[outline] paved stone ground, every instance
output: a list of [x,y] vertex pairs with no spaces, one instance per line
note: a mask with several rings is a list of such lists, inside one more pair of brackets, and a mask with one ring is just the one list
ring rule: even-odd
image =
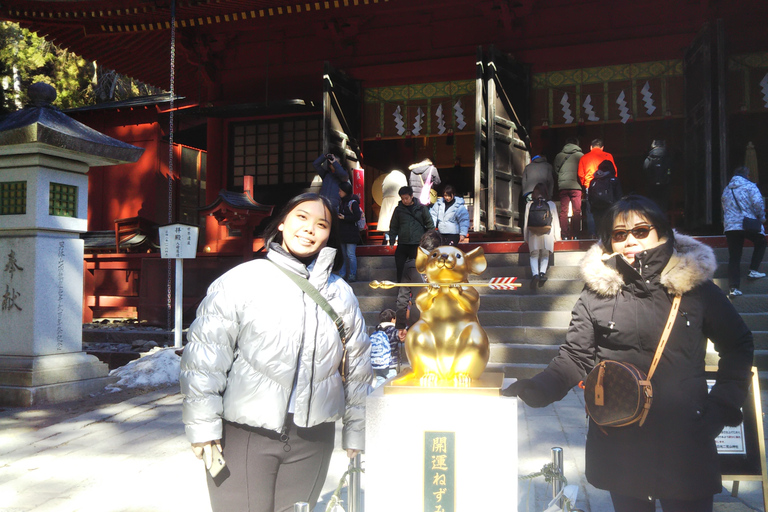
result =
[[[563,458],[564,474],[569,484],[578,484],[579,490],[576,507],[587,512],[608,512],[613,511],[609,494],[590,485],[584,477],[584,448],[587,430],[582,391],[575,388],[561,401],[539,410],[523,406],[519,407],[519,445],[520,459],[519,474],[523,476],[539,472],[545,464],[551,462],[551,447],[563,447]],[[714,512],[745,512],[764,509],[763,498],[760,482],[740,482],[738,497],[731,497],[732,482],[724,482],[723,492],[715,496]],[[543,511],[552,497],[551,487],[543,482],[543,477],[537,477],[529,492],[529,483],[521,479],[519,485],[519,512]],[[768,404],[768,391],[761,392],[761,403]]]
[[[74,403],[24,409],[7,408],[0,411],[0,512],[159,512],[163,511],[210,512],[202,463],[194,458],[184,435],[181,419],[181,399],[176,386],[159,390],[129,391],[99,396]],[[589,485],[583,478],[585,424],[582,393],[575,389],[562,401],[540,410],[519,406],[519,476],[535,473],[550,461],[552,446],[563,447],[565,475],[569,482],[580,486],[576,506],[586,512],[608,512],[612,510],[608,494]],[[546,508],[552,493],[541,476],[530,480],[518,480],[519,503],[500,504],[499,510],[539,512]],[[716,496],[715,512],[744,512],[763,509],[762,492],[758,482],[742,482],[738,499],[728,495],[732,483],[728,482],[723,493]],[[340,423],[337,427],[337,445],[321,499],[314,512],[321,512],[347,467],[348,460],[340,445]],[[489,440],[489,450],[497,443],[507,440]],[[768,396],[764,391],[762,401],[767,404]],[[346,488],[342,495],[346,503]]]

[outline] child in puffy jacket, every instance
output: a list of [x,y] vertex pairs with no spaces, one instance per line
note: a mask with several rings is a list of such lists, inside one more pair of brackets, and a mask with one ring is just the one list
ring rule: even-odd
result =
[[391,309],[384,309],[379,316],[379,323],[374,333],[370,336],[371,344],[371,356],[372,364],[376,378],[374,387],[378,387],[388,379],[395,376],[398,359],[398,345],[399,341],[395,324],[396,312]]

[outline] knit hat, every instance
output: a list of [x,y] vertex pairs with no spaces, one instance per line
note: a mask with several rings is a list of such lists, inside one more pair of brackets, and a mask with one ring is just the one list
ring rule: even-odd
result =
[[350,195],[353,193],[353,188],[352,184],[347,181],[346,181],[339,183],[339,187],[345,194]]

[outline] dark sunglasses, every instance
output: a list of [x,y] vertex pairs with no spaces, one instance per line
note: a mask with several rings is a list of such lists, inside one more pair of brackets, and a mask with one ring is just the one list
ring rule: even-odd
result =
[[622,242],[626,240],[630,234],[636,239],[638,240],[647,238],[651,230],[653,230],[655,226],[649,225],[644,226],[638,226],[630,230],[622,229],[618,229],[613,231],[611,235],[612,242]]

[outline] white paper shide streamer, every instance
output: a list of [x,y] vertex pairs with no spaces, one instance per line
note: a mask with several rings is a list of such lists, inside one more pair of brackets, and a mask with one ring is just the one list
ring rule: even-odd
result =
[[464,117],[464,111],[461,105],[461,100],[458,100],[454,106],[454,110],[456,121],[456,125],[459,130],[463,130],[467,124]]
[[650,89],[650,85],[647,80],[641,91],[647,115],[651,116],[656,109]]
[[403,135],[405,132],[405,126],[400,106],[398,105],[393,114],[398,135]]
[[437,133],[441,135],[445,133],[446,129],[445,121],[442,104],[439,104],[435,112],[437,123],[438,128]]
[[421,108],[422,107],[418,107],[416,117],[415,115],[415,120],[412,131],[412,135],[416,136],[420,135],[423,123],[424,114]]
[[630,118],[629,111],[625,97],[625,93],[623,89],[617,98],[616,102],[619,107],[620,116],[622,124],[626,124]]
[[587,116],[587,121],[599,121],[600,119],[596,114],[593,107],[592,102],[591,95],[587,95],[583,104],[584,109]]
[[574,119],[572,112],[570,103],[568,93],[564,93],[561,99],[560,103],[562,107],[563,115],[565,122],[565,124],[569,124],[573,123]]

